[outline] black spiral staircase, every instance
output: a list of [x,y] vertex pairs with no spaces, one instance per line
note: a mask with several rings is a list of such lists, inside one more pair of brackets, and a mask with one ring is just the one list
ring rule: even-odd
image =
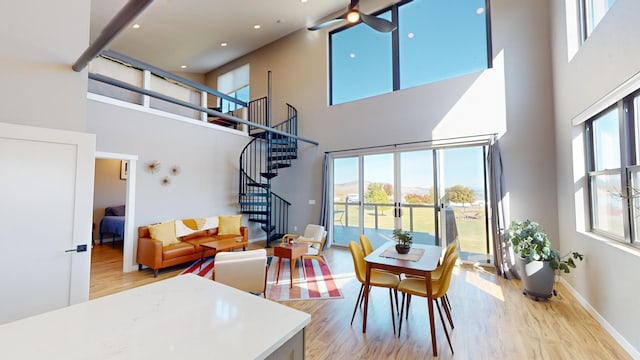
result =
[[[278,174],[279,169],[291,167],[292,161],[297,158],[298,140],[287,136],[267,131],[250,125],[248,131],[253,138],[245,147],[240,155],[239,203],[241,213],[247,215],[250,222],[258,222],[266,233],[267,247],[269,247],[271,242],[282,237],[288,230],[288,214],[291,203],[271,191],[271,182]],[[297,135],[297,110],[288,103],[287,120],[271,126],[270,105],[267,97],[251,101],[248,105],[248,113],[249,121],[293,135]]]

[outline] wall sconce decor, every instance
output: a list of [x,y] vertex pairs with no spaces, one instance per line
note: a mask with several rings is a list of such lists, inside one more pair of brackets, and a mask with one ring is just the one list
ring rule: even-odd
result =
[[175,165],[170,168],[170,174],[174,176],[180,175],[181,169],[179,166]]
[[149,162],[146,165],[146,170],[151,173],[156,173],[160,168],[160,163],[157,161],[154,160]]

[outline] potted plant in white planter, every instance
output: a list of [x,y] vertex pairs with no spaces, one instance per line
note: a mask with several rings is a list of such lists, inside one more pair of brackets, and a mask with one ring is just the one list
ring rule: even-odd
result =
[[523,221],[513,220],[505,235],[505,239],[511,242],[516,256],[516,266],[524,285],[524,294],[532,297],[536,300],[549,298],[556,293],[553,289],[555,277],[555,271],[562,271],[568,274],[576,265],[574,259],[582,261],[583,255],[577,252],[572,252],[563,256],[553,249],[548,237],[539,224],[530,220]]
[[404,231],[400,229],[393,229],[393,237],[396,241],[396,251],[400,254],[405,254],[409,253],[412,242],[412,234],[408,231]]

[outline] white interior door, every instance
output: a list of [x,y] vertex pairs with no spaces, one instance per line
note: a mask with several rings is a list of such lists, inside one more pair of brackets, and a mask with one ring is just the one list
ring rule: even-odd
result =
[[[0,324],[88,300],[91,245],[91,223],[94,168],[95,135],[0,123],[0,249],[0,273],[4,274],[0,283]],[[77,250],[79,245],[86,245],[86,252],[68,251]]]

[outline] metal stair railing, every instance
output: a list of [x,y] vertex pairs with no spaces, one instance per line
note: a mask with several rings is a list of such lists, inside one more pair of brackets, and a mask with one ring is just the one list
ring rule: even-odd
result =
[[[239,203],[243,214],[247,214],[250,221],[260,223],[262,229],[266,232],[267,246],[288,231],[288,214],[290,203],[278,195],[271,192],[271,179],[277,176],[279,168],[290,167],[293,159],[297,158],[297,139],[273,133],[249,129],[249,133],[254,137],[244,148],[240,157],[240,165]],[[265,97],[249,102],[249,115],[251,121],[261,125],[268,123],[267,109],[268,101]],[[288,119],[272,127],[282,132],[294,135],[297,134],[297,110],[288,103]]]

